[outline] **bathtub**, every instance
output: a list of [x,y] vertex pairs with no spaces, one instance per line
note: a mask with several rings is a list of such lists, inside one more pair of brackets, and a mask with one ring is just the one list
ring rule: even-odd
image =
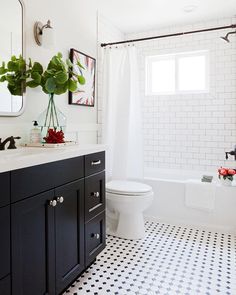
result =
[[[219,182],[216,174],[209,172],[207,173],[178,170],[170,170],[172,171],[161,169],[146,169],[145,172],[144,182],[152,187],[154,192],[154,200],[152,206],[145,212],[145,216],[148,220],[152,219],[167,223],[195,227],[199,227],[212,230],[236,234],[236,183],[234,182],[232,187],[222,186]],[[203,210],[190,208],[185,205],[185,183],[190,179],[200,180],[203,175],[212,175],[214,183],[216,186],[215,209],[213,211],[209,212]]]

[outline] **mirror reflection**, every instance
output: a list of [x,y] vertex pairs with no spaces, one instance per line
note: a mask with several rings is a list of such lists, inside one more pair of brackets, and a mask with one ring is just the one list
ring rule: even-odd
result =
[[[18,0],[1,0],[1,6],[0,13],[1,13],[0,20],[0,34],[1,38],[0,47],[0,62],[10,60],[11,56],[14,55],[18,56],[23,53],[23,10],[22,3]],[[8,91],[6,83],[0,83],[0,115],[10,115],[14,116],[22,109],[23,105],[23,96],[12,96]]]

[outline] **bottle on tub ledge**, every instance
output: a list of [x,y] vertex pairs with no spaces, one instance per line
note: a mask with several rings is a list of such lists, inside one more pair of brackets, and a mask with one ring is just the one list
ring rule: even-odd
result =
[[30,134],[30,144],[40,144],[42,141],[42,137],[40,128],[38,126],[38,122],[36,121],[32,121],[34,122],[33,126],[35,126],[31,129]]

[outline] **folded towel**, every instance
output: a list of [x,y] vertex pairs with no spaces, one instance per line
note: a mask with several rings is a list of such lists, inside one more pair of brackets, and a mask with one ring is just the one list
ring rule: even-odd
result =
[[188,180],[185,185],[185,204],[187,207],[199,209],[207,211],[213,211],[215,208],[215,201],[216,185],[213,183],[203,183],[199,181],[195,180]]

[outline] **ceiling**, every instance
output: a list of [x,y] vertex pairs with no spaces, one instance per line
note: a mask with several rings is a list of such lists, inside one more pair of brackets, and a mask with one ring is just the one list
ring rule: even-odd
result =
[[[236,0],[99,0],[99,12],[112,22],[117,27],[123,32],[126,33],[139,32],[147,30],[155,29],[159,27],[170,26],[180,24],[184,24],[220,18],[227,17],[232,17],[236,15]],[[192,12],[185,12],[184,9],[190,9],[195,8]]]

